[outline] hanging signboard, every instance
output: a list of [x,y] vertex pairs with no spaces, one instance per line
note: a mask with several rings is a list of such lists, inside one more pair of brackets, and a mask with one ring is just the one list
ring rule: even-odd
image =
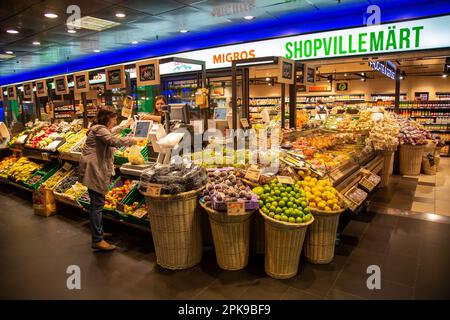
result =
[[159,60],[155,59],[147,60],[136,63],[136,68],[137,84],[138,86],[153,85],[157,85],[160,83],[159,64]]
[[45,97],[48,95],[47,86],[46,80],[40,80],[36,81],[36,95],[39,97]]
[[377,71],[388,77],[392,79],[395,79],[395,71],[387,62],[373,61],[369,61],[369,67],[373,70]]
[[125,88],[125,72],[124,65],[120,65],[122,66],[117,66],[111,67],[106,69],[106,89],[111,90],[109,89],[120,88]]
[[340,82],[336,82],[336,92],[349,92],[349,82],[347,81],[338,81]]
[[89,80],[89,72],[82,72],[74,74],[74,92],[77,93],[88,92],[90,91]]
[[295,71],[295,63],[293,60],[289,60],[284,58],[278,58],[278,65],[279,69],[278,80],[279,83],[289,84],[293,84],[294,83]]
[[68,94],[69,92],[69,90],[67,80],[67,76],[63,76],[61,77],[56,77],[54,80],[55,94],[57,95],[61,95]]
[[11,86],[7,87],[7,92],[8,100],[16,100],[17,98],[17,91],[16,86]]
[[33,100],[33,86],[32,82],[28,82],[30,83],[24,83],[23,86],[23,98],[27,100]]

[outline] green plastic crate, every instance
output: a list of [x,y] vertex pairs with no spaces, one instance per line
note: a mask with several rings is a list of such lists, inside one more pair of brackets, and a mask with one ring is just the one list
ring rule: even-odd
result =
[[[120,165],[124,164],[129,162],[127,157],[118,156],[116,152],[114,155],[114,163]],[[144,146],[141,151],[141,153],[143,157],[145,162],[147,162],[148,161],[149,151],[147,146]],[[122,151],[126,149],[126,147],[122,147],[118,149],[121,151]]]
[[[127,179],[120,176],[112,182],[109,186],[108,190],[110,190],[116,187],[123,185],[124,180],[128,180]],[[103,211],[109,212],[111,214],[116,216],[116,209],[107,209],[103,208]],[[138,185],[138,182],[122,200],[123,202],[127,197]]]
[[133,131],[132,130],[131,128],[128,128],[124,129],[121,133],[121,137],[124,137]]
[[[58,165],[60,164],[50,163],[40,170],[37,171],[30,176],[23,184],[29,188],[33,190],[37,190],[42,183],[43,183],[51,177],[55,172],[59,170],[60,166]],[[29,184],[29,182],[32,178],[36,176],[37,175],[42,175],[41,179],[40,179],[34,183]]]

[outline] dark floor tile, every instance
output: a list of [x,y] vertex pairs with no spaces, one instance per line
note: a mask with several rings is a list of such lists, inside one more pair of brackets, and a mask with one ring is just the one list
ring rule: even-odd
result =
[[431,262],[419,266],[417,281],[415,289],[415,299],[441,299],[450,300],[450,277],[448,271],[448,264],[444,265]]
[[381,270],[382,278],[400,284],[407,286],[413,287],[416,282],[417,273],[418,269],[418,257],[413,257],[407,256],[400,254],[392,254],[394,255],[389,255],[386,261],[383,265]]
[[293,287],[289,287],[288,289],[282,297],[282,300],[320,300],[323,298],[316,296],[315,296],[304,291],[297,289]]
[[381,289],[373,289],[370,299],[379,300],[408,300],[413,299],[413,288],[399,284],[388,281],[382,278],[381,283]]
[[365,298],[361,297],[345,292],[336,289],[332,289],[327,295],[325,299],[328,300],[368,300]]
[[393,233],[389,241],[389,254],[392,255],[400,254],[413,257],[418,257],[422,237],[418,236],[409,236],[398,234],[395,232]]
[[373,225],[377,225],[395,228],[397,226],[398,220],[399,218],[396,216],[384,214],[376,214],[372,222]]
[[331,289],[346,292],[353,295],[361,297],[369,300],[372,294],[372,291],[367,288],[367,277],[363,277],[354,273],[354,272],[346,270],[340,273],[334,285]]
[[341,235],[354,236],[352,237],[360,238],[368,227],[368,224],[366,223],[353,220],[348,224],[342,232]]
[[288,290],[289,286],[282,280],[278,280],[270,278],[261,278],[251,284],[248,288],[243,294],[239,296],[239,299],[260,300],[277,300],[281,299],[284,293]]
[[422,231],[424,222],[422,220],[418,220],[409,218],[399,217],[399,219],[398,223],[396,227],[396,234],[408,236],[422,236]]

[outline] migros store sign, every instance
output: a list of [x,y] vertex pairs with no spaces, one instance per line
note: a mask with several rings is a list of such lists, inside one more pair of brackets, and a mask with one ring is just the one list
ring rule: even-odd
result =
[[208,69],[230,67],[233,60],[269,56],[280,56],[295,60],[306,60],[361,55],[387,53],[445,48],[450,48],[450,15],[439,17],[379,25],[293,36],[226,46],[172,55],[187,58],[204,60]]

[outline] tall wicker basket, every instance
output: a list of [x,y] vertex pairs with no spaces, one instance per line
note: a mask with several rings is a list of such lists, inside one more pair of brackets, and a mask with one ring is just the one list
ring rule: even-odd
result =
[[201,203],[201,205],[208,214],[211,227],[217,262],[221,269],[233,271],[234,270],[240,270],[246,267],[248,263],[250,235],[250,225],[251,217],[255,210],[249,211],[241,215],[229,215],[225,212],[217,211],[207,207],[205,204]]
[[146,195],[146,199],[149,210],[149,217],[158,265],[172,270],[189,268],[197,264],[201,261],[203,248],[202,245],[201,224],[200,213],[197,207],[199,202],[197,196],[200,189],[174,195],[170,195],[152,196]]
[[300,257],[304,241],[308,226],[312,224],[315,219],[311,219],[308,223],[291,223],[279,221],[271,218],[260,211],[258,212],[263,216],[265,223],[265,272],[271,277],[277,279],[286,279],[294,277],[297,274],[299,265]]
[[329,263],[333,260],[334,256],[335,243],[339,219],[339,215],[345,211],[345,209],[340,211],[328,212],[310,208],[311,214],[314,216],[315,222],[309,229],[306,238],[305,256],[309,262],[316,264],[325,264]]
[[400,145],[400,150],[399,154],[400,162],[399,160],[400,165],[399,166],[400,174],[405,175],[419,175],[421,170],[422,158],[423,153],[425,146],[421,145]]
[[387,151],[382,151],[381,154],[383,157],[383,168],[381,174],[381,178],[380,187],[384,187],[388,185],[390,180],[390,178],[393,172],[394,160],[394,155],[395,151],[389,151],[385,150]]

